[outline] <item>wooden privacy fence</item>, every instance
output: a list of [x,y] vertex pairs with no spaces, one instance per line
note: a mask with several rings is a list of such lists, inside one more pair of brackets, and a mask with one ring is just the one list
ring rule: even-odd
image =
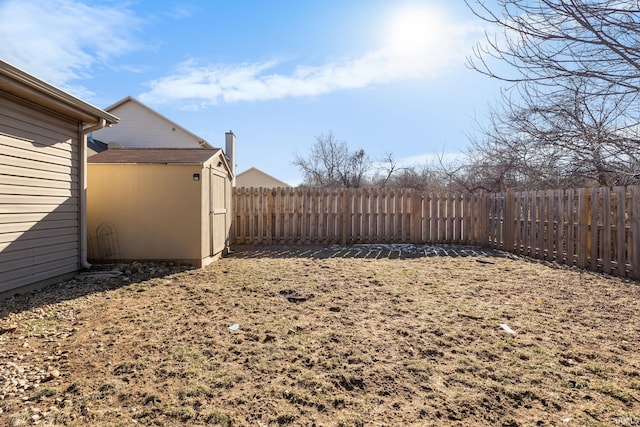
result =
[[471,194],[462,194],[419,192],[411,189],[283,188],[236,188],[233,194],[233,242],[237,244],[333,244],[376,243],[457,244],[486,246],[526,256],[553,261],[625,277],[640,279],[640,186],[559,190]]
[[563,263],[619,276],[640,279],[640,186],[577,189],[496,193],[488,194],[488,246],[521,255]]
[[233,241],[237,244],[327,244],[382,243],[443,243],[481,245],[486,244],[486,197],[478,194],[447,194],[424,193],[408,189],[399,190],[360,188],[356,189],[340,188],[238,188],[234,190],[233,205]]

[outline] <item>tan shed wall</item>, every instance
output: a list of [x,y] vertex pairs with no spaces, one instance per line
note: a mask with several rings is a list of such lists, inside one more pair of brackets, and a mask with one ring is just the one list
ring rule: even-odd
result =
[[79,164],[78,124],[34,105],[28,104],[0,91],[0,293],[38,282],[48,281],[77,271],[79,255]]
[[[90,259],[106,261],[110,259],[125,260],[171,260],[192,263],[198,265],[203,258],[199,242],[202,228],[201,211],[201,181],[193,181],[193,173],[201,173],[200,166],[88,164],[88,195],[87,200],[88,232],[90,243]],[[100,224],[108,224],[113,234],[101,236],[97,234]],[[105,255],[104,245],[109,249]]]

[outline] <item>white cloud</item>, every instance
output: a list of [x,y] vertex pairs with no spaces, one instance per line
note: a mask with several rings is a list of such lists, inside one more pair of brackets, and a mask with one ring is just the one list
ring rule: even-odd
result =
[[[218,64],[207,64],[193,60],[181,63],[173,73],[150,82],[150,90],[139,96],[143,102],[155,104],[183,101],[192,109],[214,104],[247,101],[260,101],[292,97],[321,95],[341,90],[359,88],[402,80],[435,78],[451,66],[464,63],[466,55],[482,31],[477,25],[457,22],[438,9],[423,9],[422,19],[416,19],[415,13],[400,15],[390,28],[388,42],[380,48],[357,57],[331,61],[321,65],[298,65],[283,73],[275,70],[286,66],[288,61],[272,60],[268,61],[230,65]],[[403,18],[410,27],[408,32],[402,25]]]
[[73,84],[74,80],[90,77],[92,68],[99,64],[107,64],[113,58],[132,51],[140,47],[135,40],[135,29],[139,27],[140,22],[131,11],[121,5],[104,6],[93,4],[87,4],[74,0],[0,0],[0,58],[80,97],[91,94],[87,89]]

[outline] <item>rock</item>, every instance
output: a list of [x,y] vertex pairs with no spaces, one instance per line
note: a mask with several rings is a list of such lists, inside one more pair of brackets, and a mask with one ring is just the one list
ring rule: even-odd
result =
[[61,375],[60,371],[56,369],[53,369],[47,373],[47,375],[43,380],[43,382],[51,381],[52,380],[60,377]]

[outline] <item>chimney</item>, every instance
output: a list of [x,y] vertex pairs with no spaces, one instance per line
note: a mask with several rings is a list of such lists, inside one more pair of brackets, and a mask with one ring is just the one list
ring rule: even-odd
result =
[[225,152],[228,159],[232,174],[232,187],[236,187],[236,158],[235,160],[236,152],[236,137],[232,130],[225,133]]

